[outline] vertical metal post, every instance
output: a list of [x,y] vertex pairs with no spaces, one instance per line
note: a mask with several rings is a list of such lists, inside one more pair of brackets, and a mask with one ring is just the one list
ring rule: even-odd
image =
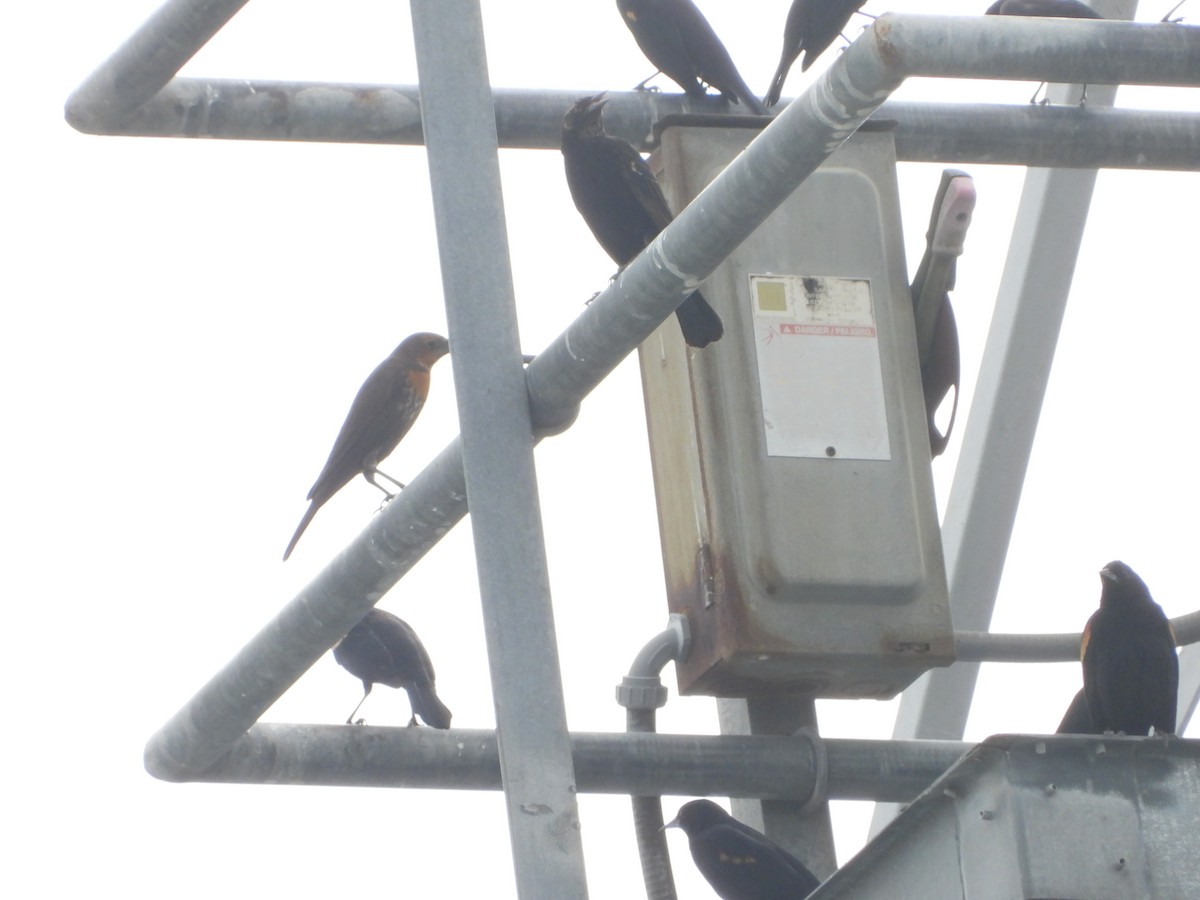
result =
[[[1078,254],[1096,180],[1097,170],[1029,169],[1020,202],[943,525],[943,542],[955,630],[987,630],[991,619]],[[961,740],[979,672],[979,663],[961,663],[925,674],[903,694],[892,737],[899,739],[922,738]],[[1114,18],[1132,18],[1137,4],[1131,0],[1098,0],[1097,10]],[[1112,106],[1117,86],[1095,84],[1088,89],[1089,104]],[[878,804],[871,827],[874,835],[898,813],[896,804]],[[1051,85],[1056,102],[1078,102],[1073,86]]]
[[411,0],[423,119],[458,400],[466,487],[475,545],[497,719],[497,734],[518,892],[522,898],[583,898],[587,896],[573,769],[555,637],[533,457],[533,439],[520,352],[501,191],[494,109],[487,70],[479,0]]
[[[760,830],[794,854],[822,881],[838,869],[828,803],[820,795],[815,802],[798,803],[793,801],[734,799],[732,805],[735,817]],[[817,734],[817,720],[814,699],[766,695],[748,699],[718,699],[717,704],[722,734],[790,735],[801,729]],[[823,795],[827,785],[823,773],[818,771],[815,790]]]

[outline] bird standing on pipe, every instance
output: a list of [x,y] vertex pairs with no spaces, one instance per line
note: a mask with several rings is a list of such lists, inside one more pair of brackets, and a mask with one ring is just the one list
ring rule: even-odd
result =
[[1102,591],[1099,609],[1088,619],[1081,641],[1081,652],[1084,687],[1091,724],[1096,733],[1110,732],[1144,736],[1153,728],[1156,733],[1174,733],[1176,725],[1179,671],[1175,639],[1168,618],[1152,597],[1144,581],[1125,563],[1113,560],[1101,569]]
[[714,86],[730,103],[740,103],[750,114],[766,115],[767,111],[739,74],[730,55],[703,14],[692,0],[617,0],[618,10],[641,50],[657,69],[679,84],[688,96],[699,97],[707,95],[706,85]]
[[764,103],[768,108],[776,105],[780,98],[785,80],[792,65],[803,51],[804,55],[801,71],[807,71],[813,63],[830,45],[846,26],[853,14],[864,4],[866,0],[793,0],[785,24],[782,55]]
[[426,724],[439,729],[449,729],[452,715],[436,694],[434,671],[430,657],[411,626],[397,616],[380,609],[371,609],[334,648],[333,655],[338,664],[363,681],[364,695],[345,722],[349,725],[376,683],[407,690],[412,712],[411,726],[416,726],[418,715]]
[[418,333],[408,337],[368,377],[357,394],[325,465],[308,494],[310,503],[282,558],[286,561],[318,509],[359,473],[391,499],[394,495],[375,480],[377,474],[403,489],[403,484],[378,470],[378,464],[392,453],[414,423],[428,396],[431,366],[450,351],[447,338],[431,333]]
[[[602,112],[605,102],[603,94],[579,99],[563,118],[561,144],[568,186],[574,203],[597,240],[614,261],[623,266],[636,257],[673,219],[669,206],[648,165],[635,148],[624,140],[607,135],[602,124]],[[694,291],[675,311],[686,342],[690,346],[700,348],[721,338],[724,328],[720,318],[699,291]]]

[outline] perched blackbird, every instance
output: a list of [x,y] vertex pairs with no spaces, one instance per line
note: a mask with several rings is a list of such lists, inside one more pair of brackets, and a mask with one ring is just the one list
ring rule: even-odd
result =
[[701,799],[688,802],[681,807],[675,819],[663,827],[679,827],[687,834],[691,854],[697,867],[718,895],[725,900],[800,900],[817,888],[820,882],[801,862],[763,834],[733,818],[713,801]]
[[772,107],[779,101],[785,80],[792,65],[803,51],[805,55],[801,67],[801,71],[807,71],[813,63],[831,44],[846,26],[853,15],[867,0],[793,0],[785,23],[783,48],[779,64],[764,102],[767,107]]
[[1095,734],[1100,733],[1094,728],[1088,708],[1085,690],[1081,688],[1074,697],[1056,731],[1057,734]]
[[319,508],[359,473],[390,497],[394,496],[375,480],[376,474],[402,488],[402,484],[379,470],[377,465],[394,450],[413,424],[421,410],[428,395],[431,365],[450,351],[447,339],[434,333],[418,333],[408,337],[368,377],[356,396],[327,461],[307,497],[311,502],[288,545],[283,558],[287,560],[302,534]]
[[373,608],[342,639],[333,649],[334,658],[343,668],[362,680],[365,694],[346,721],[349,725],[376,682],[407,690],[413,715],[410,725],[417,725],[417,716],[434,728],[449,729],[452,715],[435,693],[435,674],[430,658],[415,632],[406,622],[391,613]]
[[1099,609],[1088,619],[1081,642],[1084,689],[1091,720],[1097,733],[1122,732],[1128,735],[1146,735],[1152,726],[1158,734],[1175,732],[1179,672],[1175,640],[1168,618],[1153,600],[1143,580],[1125,563],[1114,560],[1101,569],[1102,591]]
[[[568,186],[574,203],[597,240],[614,261],[623,266],[637,256],[673,218],[664,196],[648,166],[634,147],[625,141],[605,134],[601,113],[606,102],[601,95],[579,99],[564,117],[562,127],[562,149]],[[699,348],[719,339],[724,331],[720,317],[697,290],[677,308],[676,314],[687,345]]]
[[743,104],[751,114],[766,115],[767,111],[739,74],[729,54],[707,20],[692,0],[617,0],[617,8],[640,48],[652,64],[682,87],[688,96],[702,96],[706,94],[706,84],[714,87],[730,102]]
[[1099,19],[1103,17],[1088,6],[1078,0],[998,0],[986,10],[985,15],[997,15],[1035,17],[1083,18]]

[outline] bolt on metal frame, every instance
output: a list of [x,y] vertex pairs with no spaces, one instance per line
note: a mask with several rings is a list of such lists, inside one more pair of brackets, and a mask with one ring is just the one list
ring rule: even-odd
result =
[[[529,454],[536,437],[518,433],[527,420],[538,437],[569,426],[583,398],[810,173],[910,76],[1044,79],[1048,81],[1200,86],[1200,29],[1090,21],[1055,21],[885,15],[881,17],[705,191],[705,202],[689,206],[520,376],[509,283],[488,299],[503,318],[498,336],[474,333],[469,320],[447,303],[453,341],[456,378],[464,387],[493,379],[511,409],[528,401],[529,420],[516,415],[505,438],[512,457],[502,462],[488,458],[488,414],[473,397],[460,397],[463,432],[332,562],[149,740],[146,768],[169,780],[219,780],[224,767],[260,762],[265,740],[279,757],[303,758],[333,734],[310,728],[254,725],[260,715],[465,514],[469,497],[476,521],[477,562],[485,605],[529,587],[534,599],[521,613],[538,635],[553,635]],[[67,101],[67,118],[80,131],[262,137],[242,128],[254,103],[280,102],[228,88],[229,102],[192,103],[201,81],[174,78],[180,67],[245,4],[245,0],[170,0]],[[560,686],[538,728],[551,741],[542,759],[546,780],[509,758],[513,730],[501,727],[495,735],[512,817],[523,815],[524,803],[550,797],[552,817],[531,826],[510,823],[522,896],[587,896],[577,838],[567,835],[568,859],[539,873],[538,861],[573,822],[573,770]],[[1008,449],[1006,471],[997,476],[986,433],[969,425],[959,495],[945,526],[955,614],[986,628],[1000,569],[992,558],[978,584],[954,577],[975,565],[980,541],[963,537],[984,506],[980,493],[1018,493],[1030,447],[1020,440]],[[401,89],[391,89],[397,118],[428,127],[444,271],[475,258],[453,225],[462,198],[439,188],[439,152],[459,137],[484,162],[496,147],[496,133],[482,121],[490,93],[480,71],[471,70],[471,105],[458,134],[449,120],[460,113],[431,106],[433,94],[420,93],[426,119]],[[1153,126],[1142,149],[1179,168],[1196,168],[1196,117],[1179,115],[1156,118],[1091,109],[1021,112],[1027,142],[1042,124],[1061,129]],[[436,31],[457,27],[483,51],[477,0],[412,0],[419,59],[430,51]],[[276,91],[320,140],[382,139],[338,118],[356,111],[334,84],[329,105],[300,109],[312,86],[289,86]],[[1015,326],[1009,322],[989,342],[983,380],[994,380],[981,418],[990,420],[1012,392],[1010,349]],[[566,105],[552,92],[511,93],[514,106],[545,142]],[[514,494],[493,481],[512,472],[524,468],[517,504],[529,530],[517,547],[508,546],[493,512]],[[1066,181],[1060,205],[1078,209],[1093,173],[1079,171],[1063,179],[1044,176],[1043,202],[1021,213],[1030,228],[1044,227],[1045,197]],[[916,122],[911,152],[933,154],[957,146],[931,137],[947,120],[922,105],[896,107]],[[1040,161],[1096,167],[1109,164],[1082,140],[1057,141],[1071,150],[1030,150]],[[442,735],[392,738],[431,750],[442,765],[457,757]],[[522,709],[518,682],[496,682],[497,711]],[[474,208],[501,209],[498,184],[486,172]],[[1053,351],[1054,337],[1045,342],[1043,364],[1027,375],[1041,396]],[[928,754],[936,744],[878,741],[903,756]],[[489,606],[484,610],[492,655],[504,641],[493,631],[502,612]],[[481,225],[504,260],[502,220]],[[1016,297],[1029,278],[1007,273],[1001,296]],[[1022,320],[1027,312],[1014,299],[996,317]],[[690,749],[688,758],[721,758],[720,745]],[[1001,120],[1007,114],[972,108],[972,123]],[[1071,263],[1042,276],[1069,285]],[[972,691],[951,686],[963,717]],[[1114,165],[1131,164],[1127,146],[1112,148]],[[1010,521],[991,532],[991,540],[1006,545]],[[662,101],[637,99],[637,110],[647,116]],[[881,764],[887,751],[876,747],[864,766]],[[1093,53],[1095,36],[1103,35],[1106,53]],[[233,114],[222,124],[211,115],[228,108]],[[493,674],[504,671],[504,659],[492,659]],[[829,753],[830,784],[839,753]],[[874,799],[902,799],[876,788]],[[1003,153],[1023,153],[1019,144],[1008,144]]]

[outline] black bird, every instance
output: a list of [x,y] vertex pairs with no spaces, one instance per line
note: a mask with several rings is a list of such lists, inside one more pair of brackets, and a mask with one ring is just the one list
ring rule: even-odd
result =
[[785,80],[792,65],[803,51],[805,55],[801,67],[801,71],[807,71],[813,63],[845,28],[851,17],[867,0],[793,0],[785,23],[783,48],[779,64],[764,102],[767,107],[772,107],[779,101]]
[[1097,731],[1093,725],[1087,704],[1086,691],[1082,687],[1073,698],[1056,731],[1057,734],[1080,734],[1084,735],[1102,733]]
[[1037,17],[1082,18],[1102,19],[1101,15],[1079,0],[998,0],[986,10],[985,15],[995,15]]
[[359,473],[389,497],[394,496],[374,479],[377,474],[403,489],[403,484],[377,470],[378,464],[393,452],[414,423],[428,395],[431,365],[450,351],[447,338],[431,333],[418,333],[408,337],[369,375],[356,396],[327,461],[308,495],[310,504],[286,549],[283,559],[287,560],[299,539],[319,508]]
[[1091,719],[1097,733],[1122,732],[1128,735],[1146,735],[1152,726],[1157,733],[1175,733],[1179,673],[1175,639],[1168,619],[1158,604],[1154,602],[1144,581],[1125,563],[1113,560],[1101,569],[1102,592],[1099,609],[1088,619],[1081,642],[1084,689]]
[[817,888],[820,882],[801,862],[769,838],[737,820],[712,801],[701,799],[688,802],[681,807],[675,819],[663,827],[678,827],[687,833],[691,855],[697,867],[718,895],[726,900],[800,900]]
[[[673,218],[664,196],[649,167],[635,148],[624,140],[607,135],[602,124],[602,111],[606,102],[601,95],[579,99],[566,114],[562,124],[562,149],[568,186],[574,203],[597,240],[614,261],[623,266],[637,256]],[[677,308],[676,314],[687,345],[699,348],[721,338],[723,330],[722,320],[697,290]]]
[[706,84],[716,88],[729,102],[742,104],[750,113],[767,116],[767,111],[739,74],[727,50],[707,20],[692,0],[617,0],[618,10],[642,51],[654,66],[680,85],[687,95],[697,97],[707,94]]
[[338,664],[363,681],[364,696],[346,721],[349,725],[376,683],[407,690],[413,715],[409,725],[417,725],[417,715],[427,724],[437,729],[449,729],[452,714],[435,693],[435,673],[429,656],[413,629],[399,617],[380,609],[372,609],[341,640],[332,651]]

